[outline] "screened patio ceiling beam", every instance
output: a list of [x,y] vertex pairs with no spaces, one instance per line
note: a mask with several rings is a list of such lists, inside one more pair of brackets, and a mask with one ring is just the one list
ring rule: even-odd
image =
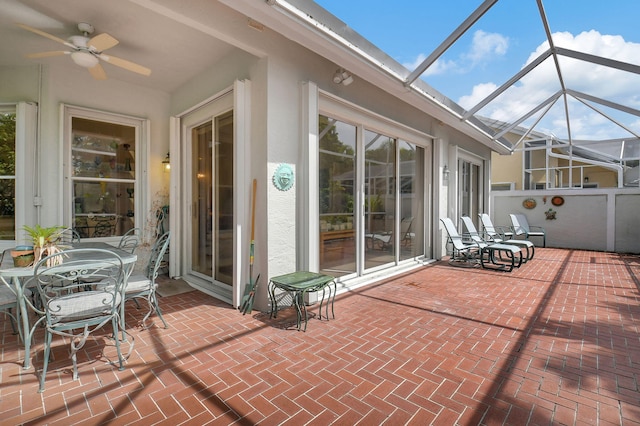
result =
[[558,47],[554,50],[558,53],[556,54],[577,59],[595,64],[604,66],[636,74],[640,74],[640,66],[599,56],[576,51],[569,49]]
[[553,102],[548,105],[546,109],[526,131],[517,142],[518,143],[514,144],[513,151],[515,151],[518,146],[523,143],[523,142],[539,123],[542,119],[548,112],[554,104],[556,102]]
[[610,101],[591,95],[570,89],[566,91],[567,93],[577,98],[585,99],[620,111],[640,117],[640,110],[629,107],[625,105],[620,104]]
[[[631,134],[637,138],[640,138],[639,134],[618,121],[604,112],[600,110],[583,99],[575,95],[571,94],[572,97],[594,111],[618,126]],[[596,102],[595,99],[591,101]]]
[[541,0],[537,0],[538,7],[544,29],[550,48],[560,85],[564,94],[566,87],[564,81],[563,74],[560,67],[557,50],[555,44],[553,40],[552,34],[545,10]]
[[[554,102],[562,95],[562,91],[558,91],[553,95],[551,96],[524,115],[515,121],[510,124],[510,125],[494,136],[494,138],[499,138],[510,131],[524,121],[546,106]],[[548,112],[549,108],[544,113]]]
[[551,55],[552,51],[549,49],[536,58],[536,59],[523,68],[517,73],[475,106],[463,114],[463,119],[467,119],[475,114],[485,106],[531,71],[534,69]]
[[421,75],[470,28],[479,19],[499,0],[486,0],[464,21],[415,69],[407,78],[405,82],[405,86],[409,86]]

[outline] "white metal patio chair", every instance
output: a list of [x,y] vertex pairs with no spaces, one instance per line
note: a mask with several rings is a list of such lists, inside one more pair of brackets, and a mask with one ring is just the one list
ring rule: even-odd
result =
[[[35,265],[33,276],[24,286],[34,285],[37,289],[39,301],[36,305],[29,303],[39,316],[26,339],[31,339],[36,328],[42,324],[45,328],[44,355],[40,381],[39,392],[44,392],[45,382],[54,334],[69,338],[74,380],[78,379],[77,354],[83,347],[91,334],[110,323],[113,329],[112,336],[117,352],[119,370],[124,370],[124,358],[122,354],[118,337],[120,307],[122,303],[121,287],[124,280],[123,263],[121,258],[112,251],[100,249],[72,249],[44,258]],[[47,267],[47,262],[56,255],[63,260],[54,266]],[[100,282],[104,285],[88,288],[85,281]]]
[[[169,328],[163,316],[157,301],[157,296],[156,292],[157,286],[156,280],[165,254],[168,249],[170,238],[170,230],[159,237],[152,247],[148,263],[146,267],[145,274],[134,274],[129,277],[124,291],[125,301],[142,298],[146,299],[149,305],[149,311],[142,320],[142,324],[146,329],[146,322],[153,313],[157,313],[165,328]],[[124,325],[124,302],[122,308],[122,316]]]
[[123,250],[127,251],[133,254],[139,245],[141,240],[140,233],[140,228],[131,228],[122,236],[117,247]]
[[543,242],[542,247],[546,247],[546,233],[543,227],[537,226],[533,226],[529,225],[528,221],[525,215],[521,214],[509,214],[512,224],[512,231],[515,237],[524,236],[524,239],[528,240],[532,237],[541,237]]

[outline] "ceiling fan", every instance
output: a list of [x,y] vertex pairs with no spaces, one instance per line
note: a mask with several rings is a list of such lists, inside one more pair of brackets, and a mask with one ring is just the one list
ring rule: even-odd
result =
[[64,51],[49,51],[25,55],[30,58],[40,58],[64,55],[70,55],[72,60],[78,65],[87,68],[92,76],[98,80],[104,80],[108,77],[100,63],[101,60],[111,64],[136,73],[147,76],[151,75],[151,70],[141,65],[103,53],[104,51],[117,45],[119,41],[110,35],[106,33],[99,34],[93,37],[89,37],[94,31],[94,27],[86,23],[79,23],[78,28],[82,35],[74,35],[65,40],[35,28],[19,23],[18,26],[26,30],[68,46],[72,50]]

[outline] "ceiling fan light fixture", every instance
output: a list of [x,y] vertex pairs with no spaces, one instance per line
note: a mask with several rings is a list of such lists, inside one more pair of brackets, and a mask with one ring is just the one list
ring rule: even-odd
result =
[[71,57],[74,62],[78,65],[87,68],[91,68],[97,65],[99,61],[97,57],[90,53],[85,51],[76,51],[71,53]]

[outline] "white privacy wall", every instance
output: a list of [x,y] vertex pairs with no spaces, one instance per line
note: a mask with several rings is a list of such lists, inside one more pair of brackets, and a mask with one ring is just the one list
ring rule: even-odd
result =
[[[522,213],[527,217],[529,224],[544,227],[547,238],[547,247],[608,251],[623,253],[640,253],[640,226],[638,226],[638,212],[640,212],[640,189],[591,189],[585,190],[521,191],[492,191],[492,209],[490,214],[495,225],[510,225],[509,213]],[[537,206],[532,209],[523,208],[523,201],[530,198],[535,199]],[[557,207],[550,203],[553,196],[561,196],[565,203]],[[544,212],[553,209],[556,213],[556,220],[547,220]],[[533,238],[534,243],[538,243],[539,239]]]

